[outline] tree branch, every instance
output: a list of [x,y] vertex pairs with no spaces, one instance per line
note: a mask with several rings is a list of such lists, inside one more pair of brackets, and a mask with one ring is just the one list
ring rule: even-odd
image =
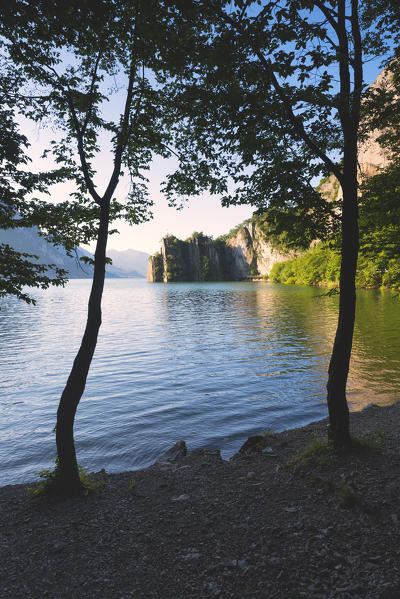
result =
[[78,148],[78,150],[85,182],[87,188],[94,201],[99,205],[102,203],[102,199],[96,190],[90,175],[89,166],[87,162],[84,147],[82,130],[80,126],[73,101],[71,89],[67,85],[67,99],[72,121],[76,136]]
[[338,25],[336,21],[335,20],[334,15],[328,8],[324,3],[324,0],[314,0],[314,3],[319,9],[323,14],[331,26],[335,31],[338,35]]
[[338,5],[338,28],[337,32],[339,43],[339,61],[340,83],[339,103],[338,110],[344,136],[346,137],[346,134],[349,130],[350,106],[349,104],[351,92],[351,84],[349,66],[349,48],[348,37],[346,27],[346,0],[339,0]]
[[[316,156],[322,160],[327,167],[337,178],[341,183],[342,177],[342,173],[340,169],[312,139],[306,132],[302,118],[295,115],[293,105],[291,101],[280,84],[270,63],[259,48],[250,39],[248,43],[260,61],[266,72],[286,111],[289,120],[293,126],[294,130],[313,152]],[[246,31],[229,15],[220,10],[220,16],[243,35],[248,38]]]
[[133,49],[132,49],[126,98],[123,117],[120,130],[118,135],[117,144],[115,152],[114,165],[113,171],[110,180],[103,198],[106,201],[110,201],[113,193],[117,185],[121,168],[123,151],[126,147],[129,134],[129,128],[130,112],[132,104],[133,94],[133,86],[135,78],[136,69],[136,65],[133,54]]
[[94,98],[94,88],[95,86],[97,73],[102,54],[102,49],[100,49],[97,56],[93,72],[90,88],[88,96],[89,96],[89,104],[85,119],[82,126],[81,130],[82,136],[84,136],[89,122],[91,117],[92,113]]
[[360,107],[362,91],[363,79],[362,43],[359,24],[358,5],[358,0],[352,0],[351,3],[352,8],[351,19],[351,23],[354,47],[354,58],[353,63],[354,79],[354,91],[351,109],[351,116],[358,127],[360,116]]
[[[78,150],[85,182],[87,188],[94,201],[99,205],[101,205],[101,198],[97,192],[90,176],[89,166],[87,162],[84,147],[82,132],[73,101],[72,92],[67,82],[66,84],[67,88],[66,96],[74,130],[76,135]],[[48,66],[47,68],[53,73],[58,83],[54,84],[63,93],[65,93],[65,89],[60,77],[57,72],[53,67]]]
[[140,94],[138,99],[136,108],[135,113],[132,119],[131,120],[131,124],[129,128],[129,132],[131,133],[136,125],[137,123],[140,108],[142,99],[144,94],[144,90],[145,84],[144,86],[145,76],[145,66],[143,62],[142,67],[142,82]]

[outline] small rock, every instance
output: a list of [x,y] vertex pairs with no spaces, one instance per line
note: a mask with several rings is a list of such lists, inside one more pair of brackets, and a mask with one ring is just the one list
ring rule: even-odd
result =
[[234,457],[240,457],[252,455],[257,454],[261,454],[263,449],[267,446],[267,440],[264,436],[260,435],[256,435],[248,438],[246,442],[242,445],[238,452]]
[[186,456],[187,452],[186,442],[182,440],[178,442],[161,456],[156,462],[156,464],[163,465],[171,465],[171,462],[175,462],[180,458]]
[[279,558],[274,556],[269,558],[269,561],[271,565],[278,566],[282,564],[282,560]]
[[391,588],[387,589],[380,595],[380,599],[397,599],[400,595],[400,587],[395,587],[397,588]]
[[277,455],[273,450],[271,447],[267,446],[262,449],[262,454],[267,455],[271,457],[277,457]]
[[219,596],[221,593],[220,589],[218,587],[217,583],[214,581],[210,581],[204,585],[210,594],[210,596],[215,597]]
[[[203,448],[198,448],[190,452],[190,457],[194,459],[202,458],[207,460],[207,463],[210,459],[213,461],[215,460],[221,463],[222,459],[219,449]],[[204,465],[208,465],[205,462]]]
[[181,556],[183,560],[198,559],[200,558],[200,554],[198,550],[196,548],[192,548],[188,550],[187,554]]
[[251,471],[247,473],[247,478],[254,478],[256,474],[254,471]]
[[186,494],[183,494],[177,497],[171,498],[171,501],[177,502],[180,501],[184,501],[188,499],[189,499],[190,496]]

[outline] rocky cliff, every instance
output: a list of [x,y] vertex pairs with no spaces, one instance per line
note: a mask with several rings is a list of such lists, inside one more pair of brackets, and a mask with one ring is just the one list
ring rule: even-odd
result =
[[[389,151],[381,146],[378,139],[386,129],[383,123],[381,128],[371,131],[366,138],[359,143],[358,154],[358,174],[359,184],[364,179],[376,175],[379,170],[387,167],[391,159]],[[343,196],[339,182],[333,173],[320,182],[317,188],[320,193],[329,201],[342,200]],[[370,88],[374,90],[384,90],[392,87],[392,75],[387,71],[382,71],[378,76],[375,82],[371,84]]]
[[241,226],[231,235],[221,239],[213,240],[199,233],[194,233],[187,241],[182,241],[172,236],[164,237],[160,252],[150,257],[148,267],[147,280],[151,282],[198,281],[235,281],[268,275],[274,263],[288,259],[290,255],[281,253],[267,240],[258,224],[253,221],[248,224]]

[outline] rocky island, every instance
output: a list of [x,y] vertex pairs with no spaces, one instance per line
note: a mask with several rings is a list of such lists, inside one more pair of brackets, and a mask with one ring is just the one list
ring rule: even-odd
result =
[[262,278],[269,273],[275,263],[283,261],[294,256],[276,247],[266,236],[257,220],[251,219],[227,235],[214,240],[200,233],[195,233],[185,241],[180,240],[173,236],[167,236],[162,239],[160,252],[149,258],[147,277],[148,282],[172,282],[185,281],[189,282],[204,281],[233,281]]

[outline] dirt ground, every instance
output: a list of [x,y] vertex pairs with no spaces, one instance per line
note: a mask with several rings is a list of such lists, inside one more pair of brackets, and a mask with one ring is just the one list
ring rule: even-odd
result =
[[216,450],[196,450],[185,455],[168,455],[146,470],[109,475],[102,471],[95,476],[107,482],[104,488],[83,498],[52,501],[29,497],[24,484],[0,488],[0,598],[133,598],[137,599],[244,598],[316,598],[400,599],[400,403],[385,408],[370,407],[351,416],[352,433],[357,436],[369,435],[368,448],[346,457],[335,458],[324,446],[299,460],[295,456],[312,442],[317,449],[326,432],[326,421],[255,440],[255,454],[243,452],[229,461],[223,461]]

